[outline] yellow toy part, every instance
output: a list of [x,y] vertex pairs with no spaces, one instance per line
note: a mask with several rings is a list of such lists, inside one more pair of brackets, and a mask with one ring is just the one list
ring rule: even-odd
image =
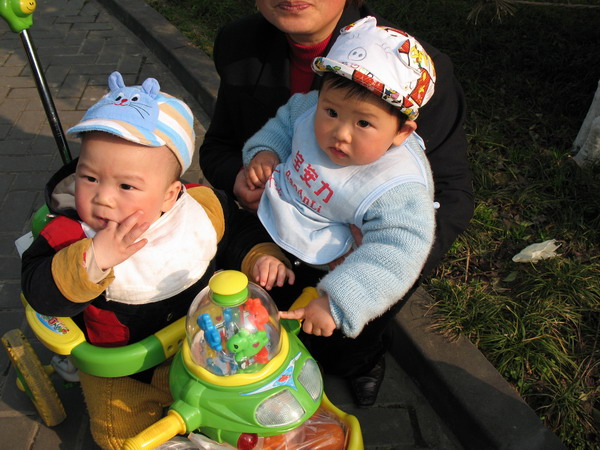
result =
[[219,304],[223,306],[236,306],[245,302],[248,297],[248,279],[246,275],[241,272],[234,270],[225,270],[218,273],[209,280],[209,287],[212,292],[212,298]]
[[211,278],[209,282],[209,288],[215,293],[222,295],[230,295],[238,293],[247,287],[248,283],[248,278],[244,273],[233,270],[226,270],[219,273],[219,275]]
[[165,360],[175,355],[181,346],[182,343],[185,338],[185,316],[156,332],[154,336],[159,340],[165,355]]
[[354,415],[348,414],[336,407],[327,397],[325,393],[323,394],[321,405],[322,406],[333,414],[342,421],[349,431],[347,450],[364,450],[364,445],[360,424],[358,420]]
[[59,317],[47,316],[37,313],[27,302],[22,293],[21,299],[25,307],[26,318],[34,333],[41,343],[53,352],[62,355],[70,355],[74,347],[86,341],[83,333],[73,320],[67,317]]
[[134,437],[126,440],[123,446],[123,450],[137,450],[153,448],[167,441],[177,435],[186,433],[186,423],[178,413],[173,410],[169,410],[167,415]]
[[17,329],[13,329],[4,334],[2,341],[10,359],[17,372],[18,379],[26,392],[33,402],[44,423],[48,426],[54,426],[60,424],[66,417],[65,410],[51,381],[46,370],[39,360],[35,352],[21,330]]
[[315,287],[310,286],[304,288],[301,295],[296,299],[289,309],[290,311],[293,310],[305,307],[313,300],[319,297],[319,293]]

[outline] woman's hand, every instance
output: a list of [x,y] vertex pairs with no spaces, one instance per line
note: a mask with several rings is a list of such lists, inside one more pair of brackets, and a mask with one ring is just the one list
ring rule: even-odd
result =
[[241,206],[249,211],[253,212],[257,211],[261,196],[264,190],[264,188],[249,187],[247,182],[246,169],[244,168],[239,171],[236,177],[233,188],[233,193]]

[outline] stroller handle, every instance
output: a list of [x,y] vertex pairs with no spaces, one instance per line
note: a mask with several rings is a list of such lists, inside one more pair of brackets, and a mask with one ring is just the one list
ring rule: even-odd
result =
[[0,16],[6,21],[13,32],[19,34],[26,54],[28,58],[34,79],[50,126],[64,164],[68,163],[73,159],[55,106],[43,72],[41,64],[37,57],[36,51],[28,31],[33,23],[33,14],[36,9],[37,5],[35,0],[21,1],[23,0],[0,0]]
[[0,16],[6,21],[13,32],[19,33],[27,29],[32,25],[33,21],[32,15],[35,10],[37,5],[35,1],[31,0],[28,2],[23,2],[19,0],[0,0]]

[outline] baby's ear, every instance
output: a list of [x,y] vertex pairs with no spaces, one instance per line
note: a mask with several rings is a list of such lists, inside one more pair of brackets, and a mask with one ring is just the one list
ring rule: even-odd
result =
[[405,122],[397,133],[393,140],[393,144],[396,146],[400,146],[417,128],[417,125],[415,121],[411,120],[406,120]]
[[163,204],[161,209],[163,213],[169,211],[173,207],[177,200],[179,196],[182,186],[180,181],[173,181],[168,187],[164,195]]

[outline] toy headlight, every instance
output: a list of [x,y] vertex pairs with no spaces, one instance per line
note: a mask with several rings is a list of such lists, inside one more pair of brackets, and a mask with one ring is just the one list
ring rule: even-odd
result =
[[313,400],[316,401],[320,398],[323,390],[323,383],[319,368],[315,360],[309,357],[305,362],[298,377],[300,383],[307,391]]
[[275,427],[288,425],[297,422],[304,416],[306,412],[289,390],[284,390],[272,396],[260,404],[256,411],[256,418],[257,422],[266,427]]

